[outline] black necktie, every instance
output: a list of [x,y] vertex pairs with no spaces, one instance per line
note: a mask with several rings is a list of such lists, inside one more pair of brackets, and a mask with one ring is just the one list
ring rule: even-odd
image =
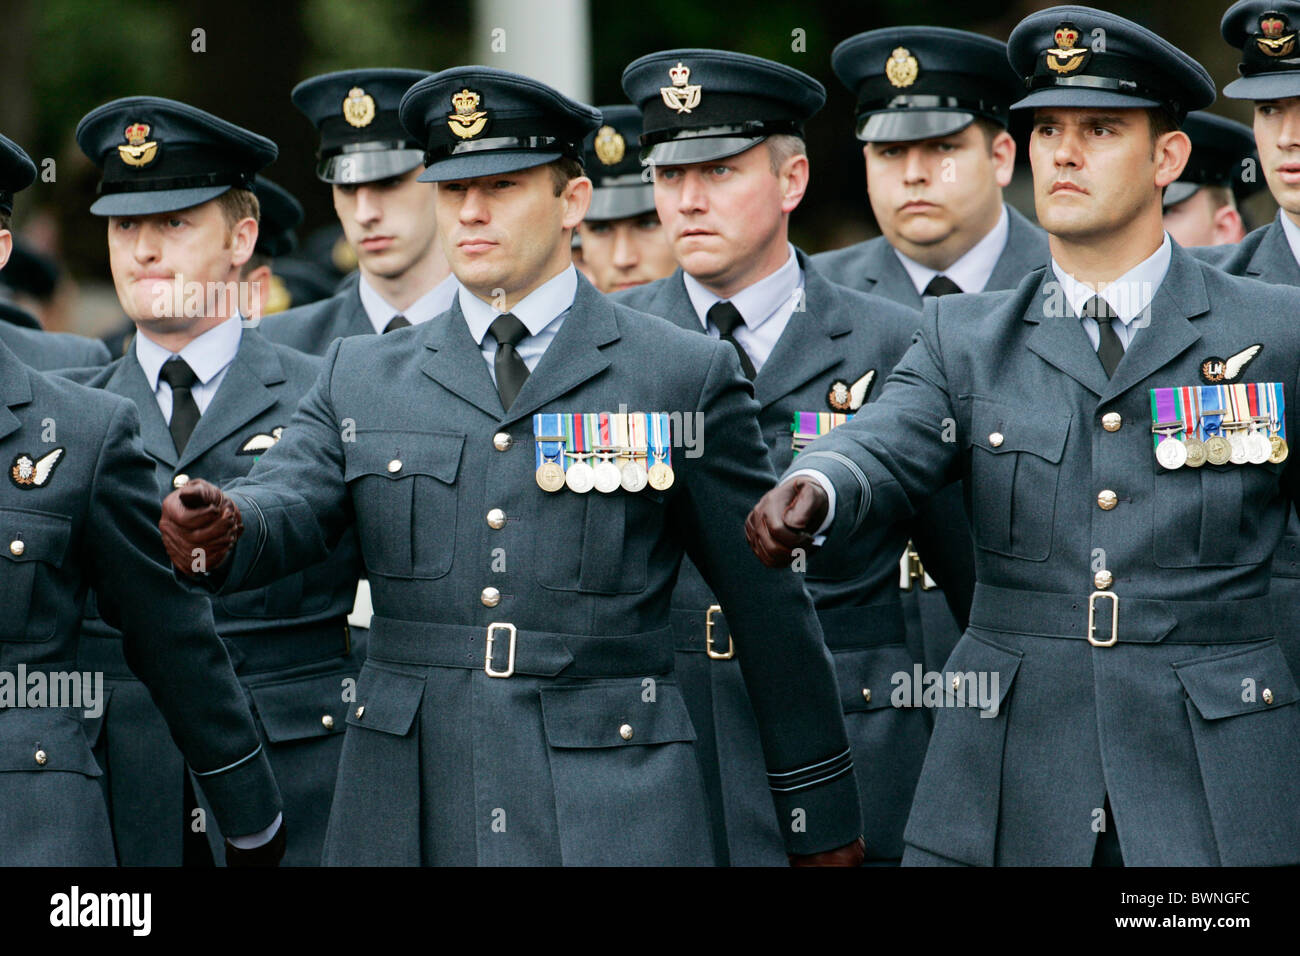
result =
[[960,294],[964,291],[952,280],[943,274],[939,274],[933,277],[923,292],[923,296],[942,296],[950,294]]
[[742,368],[746,376],[751,380],[755,378],[756,372],[752,361],[740,343],[734,337],[734,330],[743,324],[743,319],[735,306],[728,301],[718,301],[707,312],[707,320],[715,326],[721,334],[721,339],[730,343],[738,354]]
[[1099,342],[1097,353],[1108,378],[1112,377],[1116,368],[1124,354],[1124,346],[1113,326],[1118,317],[1107,302],[1101,296],[1094,296],[1083,305],[1083,316],[1094,318],[1097,323],[1099,335]]
[[509,409],[529,375],[527,366],[516,350],[517,344],[529,335],[527,328],[518,318],[507,312],[494,319],[487,331],[498,343],[494,364],[497,388],[504,409]]
[[383,330],[383,334],[399,329],[408,327],[412,324],[403,314],[396,314],[387,324]]
[[166,361],[161,367],[160,378],[168,383],[172,392],[172,412],[169,424],[170,432],[178,455],[183,452],[200,418],[200,412],[192,393],[192,388],[198,381],[196,374],[184,360],[178,357]]

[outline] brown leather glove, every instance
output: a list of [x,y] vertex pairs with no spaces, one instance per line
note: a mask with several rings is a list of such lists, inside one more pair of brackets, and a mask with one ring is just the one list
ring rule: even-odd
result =
[[283,818],[276,833],[265,845],[251,849],[238,849],[227,838],[225,842],[226,862],[227,867],[278,867],[284,855],[287,841],[286,834],[286,825]]
[[[165,548],[175,567],[192,578],[217,569],[225,560],[243,531],[242,517],[237,506],[213,484],[196,478],[164,498],[159,526]],[[203,564],[196,569],[196,549],[202,552]]]
[[750,547],[763,564],[771,568],[782,568],[791,565],[794,549],[801,548],[806,552],[811,549],[814,535],[825,519],[829,508],[829,498],[819,483],[805,475],[777,485],[763,496],[747,517],[744,530]]
[[862,837],[858,837],[854,842],[839,848],[819,853],[804,855],[789,855],[789,862],[792,867],[860,867],[865,857],[865,845]]

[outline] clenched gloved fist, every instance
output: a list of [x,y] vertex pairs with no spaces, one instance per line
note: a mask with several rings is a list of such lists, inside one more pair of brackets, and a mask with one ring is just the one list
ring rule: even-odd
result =
[[167,553],[176,568],[193,578],[214,570],[223,563],[243,531],[242,516],[233,501],[214,485],[201,479],[196,479],[164,498],[159,526]]
[[865,845],[862,837],[858,837],[854,842],[839,848],[814,854],[789,856],[790,865],[794,867],[860,867],[865,857]]
[[763,564],[772,569],[790,566],[795,548],[807,551],[812,547],[813,538],[829,511],[829,498],[818,482],[807,476],[798,476],[773,488],[762,497],[746,519],[745,531],[750,547]]

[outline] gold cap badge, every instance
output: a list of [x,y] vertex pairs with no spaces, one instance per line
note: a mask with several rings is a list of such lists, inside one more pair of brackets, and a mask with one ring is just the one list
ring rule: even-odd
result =
[[1071,23],[1062,23],[1055,30],[1053,36],[1056,46],[1047,50],[1045,55],[1046,65],[1051,71],[1063,75],[1073,73],[1082,67],[1090,57],[1090,51],[1086,48],[1075,46],[1080,37],[1080,31]]
[[1275,12],[1267,12],[1259,18],[1260,36],[1256,38],[1257,48],[1264,54],[1271,57],[1283,57],[1293,52],[1296,44],[1296,36],[1294,32],[1286,34],[1289,24],[1285,15]]
[[374,119],[376,114],[376,105],[372,97],[359,87],[352,87],[342,104],[342,110],[345,121],[350,125],[357,128],[362,128],[369,125]]
[[660,88],[661,97],[665,105],[679,113],[689,113],[700,104],[702,86],[689,84],[690,70],[680,62],[668,70],[672,86]]
[[626,150],[626,143],[624,137],[613,127],[605,125],[598,130],[594,142],[594,150],[597,157],[603,165],[612,166],[617,164],[623,160]]
[[919,71],[919,62],[905,47],[897,47],[892,52],[886,63],[885,70],[886,76],[891,84],[898,88],[904,88],[913,84],[917,78]]
[[454,110],[448,117],[448,125],[452,133],[459,138],[468,139],[480,134],[484,129],[488,120],[488,112],[477,110],[481,100],[480,94],[463,88],[459,93],[453,94],[451,98]]
[[125,129],[124,136],[127,140],[127,144],[117,146],[122,163],[130,166],[139,167],[148,166],[156,157],[159,143],[147,141],[151,130],[149,124],[139,123],[133,123]]

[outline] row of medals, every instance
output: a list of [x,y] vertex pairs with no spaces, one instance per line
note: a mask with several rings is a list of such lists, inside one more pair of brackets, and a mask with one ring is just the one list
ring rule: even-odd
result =
[[1153,432],[1166,436],[1156,446],[1156,458],[1164,468],[1172,470],[1183,467],[1200,467],[1208,462],[1213,465],[1281,463],[1289,456],[1287,441],[1276,434],[1266,434],[1258,423],[1239,423],[1249,426],[1249,432],[1239,427],[1226,435],[1214,435],[1202,440],[1193,436],[1173,437],[1184,428],[1181,423],[1156,423],[1152,428]]
[[[638,448],[623,450],[604,447],[593,450],[592,455],[600,460],[594,466],[585,461],[586,454],[569,452],[563,453],[571,460],[566,470],[556,461],[547,460],[536,470],[536,480],[539,487],[549,493],[555,493],[566,487],[575,493],[584,494],[594,490],[607,495],[620,489],[632,493],[641,492],[647,485],[661,492],[671,487],[675,479],[673,468],[664,461],[657,461],[647,468],[643,462],[647,455],[647,448]],[[624,460],[616,463],[616,457]]]

